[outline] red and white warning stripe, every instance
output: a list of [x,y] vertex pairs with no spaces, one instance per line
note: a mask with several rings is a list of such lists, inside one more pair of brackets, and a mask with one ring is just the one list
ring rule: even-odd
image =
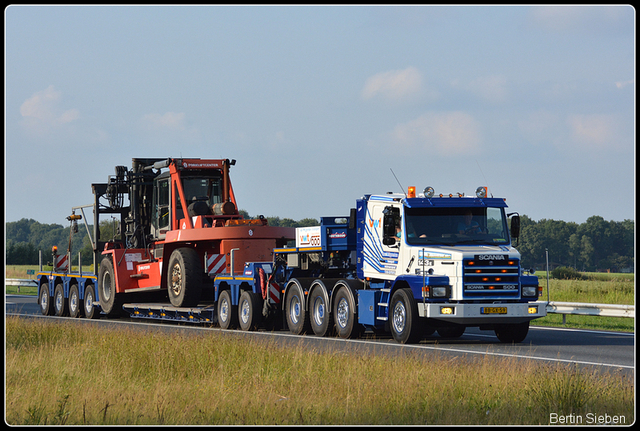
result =
[[224,254],[213,254],[207,256],[207,274],[218,274],[224,272],[226,268],[226,258]]
[[269,282],[269,293],[270,301],[276,303],[280,303],[280,289],[278,284],[272,281],[273,282]]
[[67,271],[68,269],[68,265],[69,263],[67,258],[67,254],[63,254],[65,255],[55,255],[55,260],[54,264],[55,268],[54,271]]

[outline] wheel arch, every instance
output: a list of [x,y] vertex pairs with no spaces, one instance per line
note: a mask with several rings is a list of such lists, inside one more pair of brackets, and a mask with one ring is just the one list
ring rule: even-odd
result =
[[281,303],[282,305],[282,310],[284,311],[286,307],[286,302],[287,296],[289,292],[294,285],[299,287],[303,294],[301,299],[305,311],[308,311],[308,301],[307,301],[310,290],[309,289],[315,278],[292,278],[286,283]]
[[330,296],[330,304],[331,310],[333,310],[335,299],[335,294],[339,289],[340,287],[345,286],[350,295],[354,305],[355,309],[356,316],[357,316],[358,304],[358,299],[357,290],[364,288],[364,284],[361,280],[345,279],[338,279],[334,284]]
[[[310,284],[308,295],[309,299],[316,289],[320,289],[323,293],[324,299],[327,306],[330,312],[332,305],[331,300],[334,290],[336,283],[339,279],[316,279]],[[307,309],[308,311],[309,304],[307,304]]]

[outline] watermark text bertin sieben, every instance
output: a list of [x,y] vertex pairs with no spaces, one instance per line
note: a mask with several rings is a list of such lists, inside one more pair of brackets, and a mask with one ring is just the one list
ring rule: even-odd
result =
[[606,413],[597,413],[575,414],[562,415],[557,413],[550,413],[549,418],[549,424],[566,424],[589,425],[622,424],[627,424],[626,417],[623,415],[613,415]]

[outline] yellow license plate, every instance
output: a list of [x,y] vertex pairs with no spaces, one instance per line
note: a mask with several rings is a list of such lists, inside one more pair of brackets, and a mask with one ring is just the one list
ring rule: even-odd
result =
[[481,314],[507,314],[507,307],[482,307],[481,310]]

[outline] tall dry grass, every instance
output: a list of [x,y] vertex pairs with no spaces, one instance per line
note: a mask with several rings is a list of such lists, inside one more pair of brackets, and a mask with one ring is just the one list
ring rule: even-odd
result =
[[8,318],[6,322],[6,420],[11,425],[29,424],[390,424],[548,424],[550,411],[564,414],[593,411],[625,416],[628,424],[633,421],[634,391],[632,378],[622,375],[581,371],[572,367],[541,365],[535,362],[491,357],[473,360],[463,356],[451,357],[430,353],[390,357],[344,351],[318,352],[303,347],[287,348],[268,342],[249,341],[240,334],[207,333],[203,335],[167,334],[159,331],[119,330],[49,321],[35,321]]

